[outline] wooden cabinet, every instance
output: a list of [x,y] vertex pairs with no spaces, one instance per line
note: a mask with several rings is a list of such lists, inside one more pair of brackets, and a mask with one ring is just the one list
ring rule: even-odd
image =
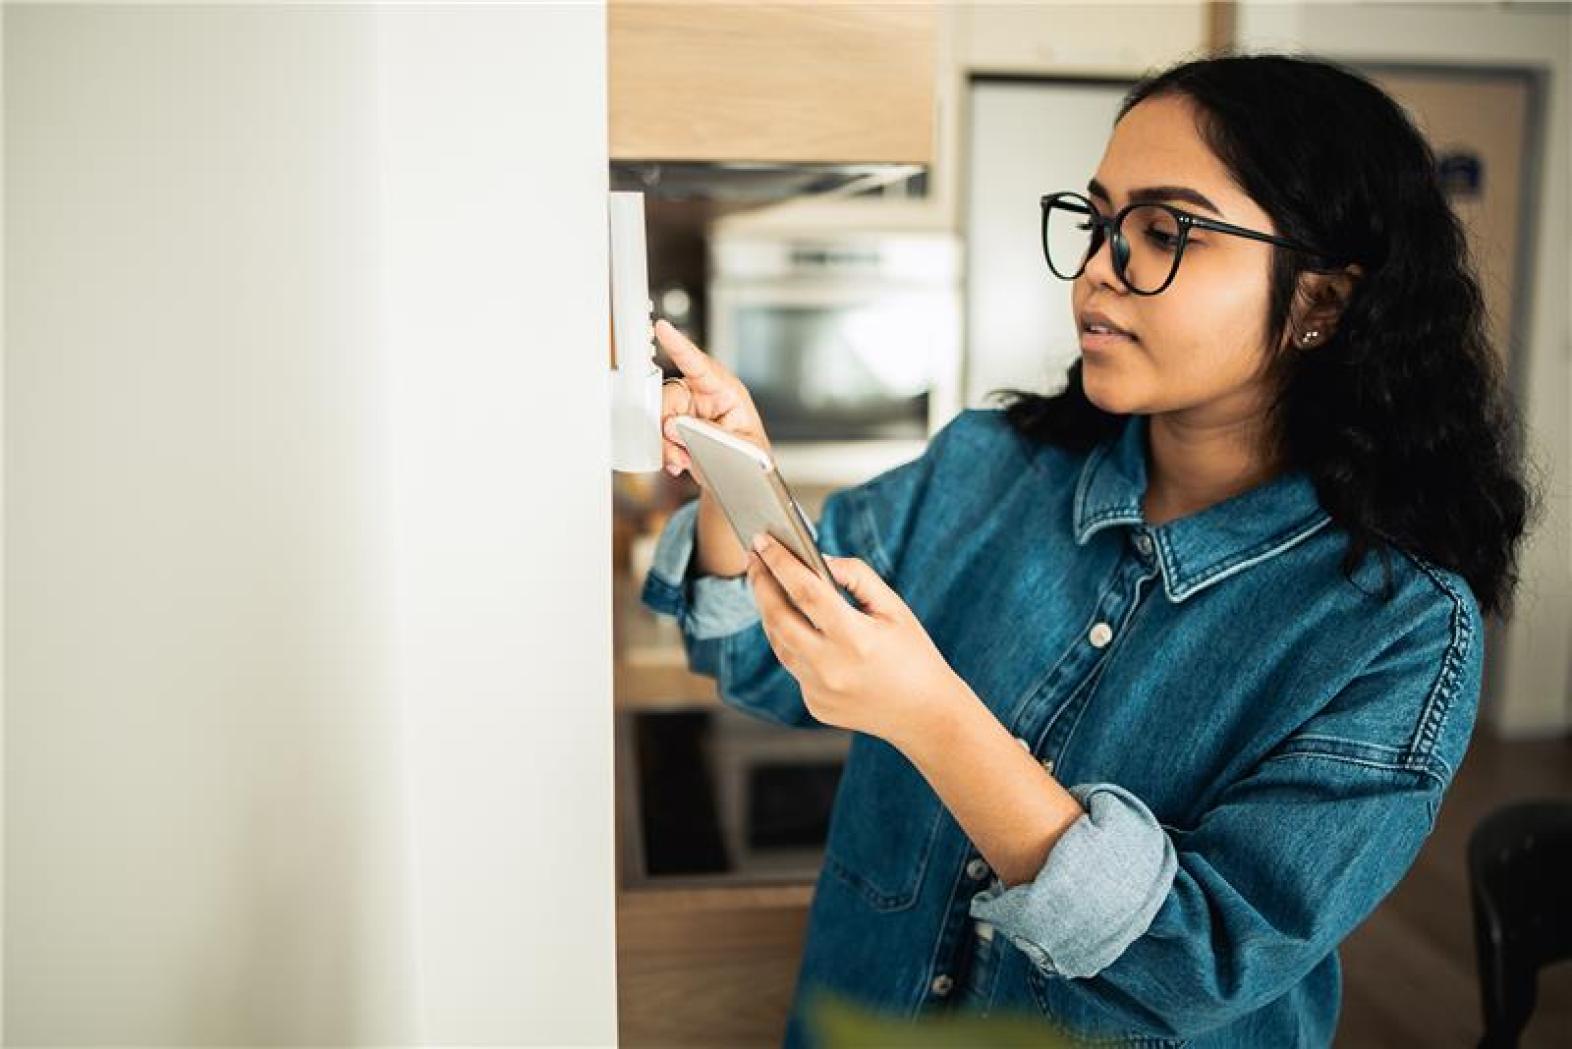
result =
[[633,1049],[766,1047],[780,1045],[795,984],[814,887],[810,880],[777,884],[728,883],[722,879],[649,879],[643,870],[645,848],[640,823],[635,746],[628,720],[636,712],[720,707],[713,679],[689,672],[681,643],[639,604],[640,585],[622,564],[614,569],[616,845],[616,912],[619,1045]]
[[1172,0],[1162,3],[1100,5],[1095,3],[1045,4],[963,4],[957,6],[956,42],[957,58],[968,71],[1061,77],[1084,75],[1134,78],[1144,72],[1164,67],[1185,56],[1216,48],[1232,39],[1232,4],[1198,0]]
[[939,73],[936,5],[677,3],[613,0],[608,6],[609,146],[613,160],[827,163],[931,163],[935,152],[935,91]]
[[667,1049],[671,1047],[778,1047],[785,1029],[805,937],[813,885],[623,890],[617,898],[619,1044],[627,1049]]

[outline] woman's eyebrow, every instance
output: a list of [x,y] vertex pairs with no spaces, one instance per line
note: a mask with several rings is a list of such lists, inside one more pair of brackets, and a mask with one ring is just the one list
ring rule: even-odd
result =
[[[1182,201],[1193,204],[1210,211],[1219,218],[1223,217],[1221,211],[1206,197],[1197,191],[1187,187],[1172,185],[1165,185],[1134,189],[1130,193],[1131,202],[1149,202]],[[1098,180],[1094,178],[1089,181],[1087,186],[1089,193],[1111,203],[1112,198]]]

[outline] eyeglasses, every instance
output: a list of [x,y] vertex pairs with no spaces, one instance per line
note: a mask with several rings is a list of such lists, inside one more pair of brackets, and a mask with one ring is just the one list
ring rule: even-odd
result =
[[[1162,292],[1174,279],[1192,227],[1259,240],[1317,256],[1324,268],[1334,268],[1338,261],[1296,242],[1182,211],[1167,204],[1145,202],[1128,204],[1111,217],[1103,216],[1087,197],[1075,192],[1058,192],[1041,197],[1043,251],[1050,270],[1060,279],[1075,280],[1100,247],[1105,233],[1112,239],[1114,271],[1132,292],[1150,296]],[[1126,222],[1134,222],[1135,239],[1125,238]]]

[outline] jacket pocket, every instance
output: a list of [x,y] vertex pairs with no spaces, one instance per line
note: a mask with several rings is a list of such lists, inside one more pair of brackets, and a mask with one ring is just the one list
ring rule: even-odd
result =
[[931,787],[904,755],[882,739],[854,732],[833,808],[824,861],[827,870],[856,890],[874,910],[891,911],[910,907],[917,897],[938,832],[943,807]]

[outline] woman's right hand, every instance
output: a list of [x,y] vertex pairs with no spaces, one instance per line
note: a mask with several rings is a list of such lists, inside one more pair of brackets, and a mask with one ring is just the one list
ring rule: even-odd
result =
[[[663,318],[656,321],[654,330],[658,343],[681,372],[685,385],[667,381],[662,390],[661,426],[664,438],[664,468],[675,477],[691,467],[691,458],[672,419],[674,415],[684,414],[708,421],[768,452],[771,448],[758,412],[746,387],[723,364],[706,354],[668,321]],[[695,479],[703,487],[703,481],[695,474]]]

